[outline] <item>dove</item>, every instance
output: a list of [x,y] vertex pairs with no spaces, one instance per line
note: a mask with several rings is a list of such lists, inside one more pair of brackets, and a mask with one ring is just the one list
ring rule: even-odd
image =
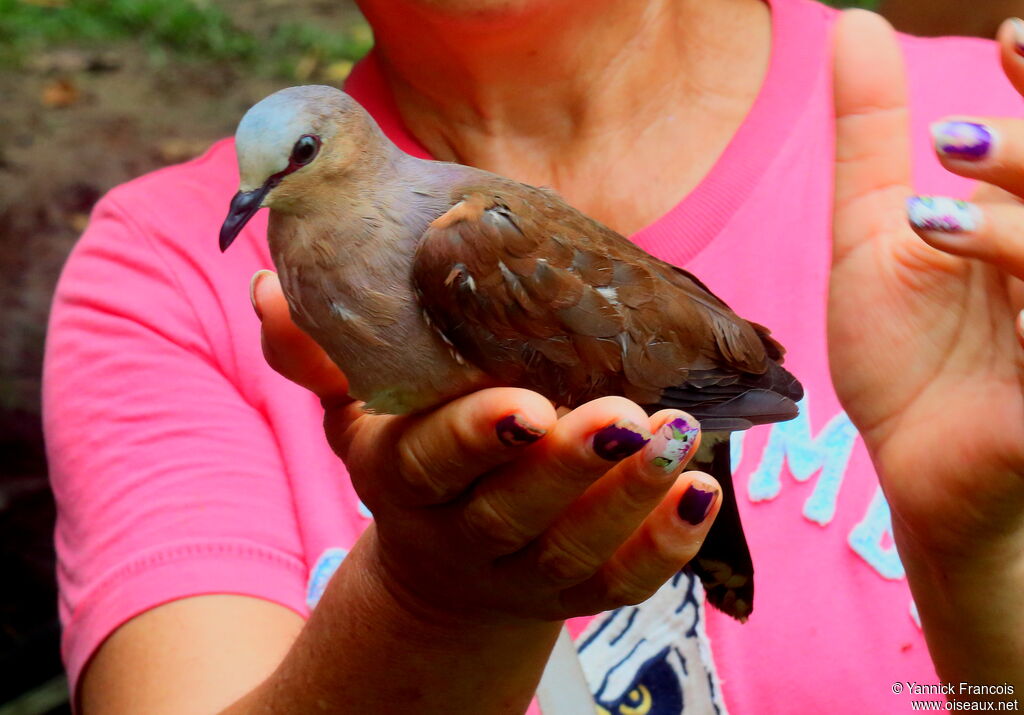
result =
[[270,207],[268,243],[294,322],[317,341],[348,378],[350,394],[373,413],[404,414],[427,410],[474,390],[497,385],[528,388],[569,409],[608,394],[625,396],[651,413],[664,408],[684,409],[700,421],[704,437],[692,463],[716,477],[724,490],[721,510],[691,567],[701,579],[711,605],[744,622],[753,608],[753,565],[740,520],[731,474],[729,432],[795,418],[803,387],[781,364],[784,350],[765,327],[739,317],[693,274],[653,257],[616,232],[576,210],[555,193],[468,166],[413,158],[393,144],[356,100],[330,86],[302,86],[280,90],[254,105],[241,119],[235,136],[240,182],[218,237],[224,252],[260,207]]

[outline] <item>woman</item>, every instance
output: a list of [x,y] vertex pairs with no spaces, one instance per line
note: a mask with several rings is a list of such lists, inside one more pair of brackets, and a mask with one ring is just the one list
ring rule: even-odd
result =
[[[346,86],[404,149],[555,187],[572,203],[668,261],[687,266],[744,316],[768,325],[788,348],[787,365],[808,388],[801,418],[783,427],[750,431],[735,459],[743,515],[759,575],[757,608],[745,626],[703,609],[693,581],[675,573],[697,550],[718,505],[686,494],[718,492],[711,478],[690,472],[654,479],[645,449],[610,468],[590,448],[595,431],[620,418],[657,430],[636,405],[615,397],[586,405],[559,419],[537,394],[508,389],[481,391],[415,420],[364,416],[345,396],[345,379],[290,322],[275,276],[259,273],[251,285],[267,361],[293,385],[266,367],[242,293],[252,271],[269,266],[260,218],[223,258],[212,241],[237,182],[230,143],[219,143],[203,158],[123,186],[104,200],[61,279],[48,344],[46,403],[49,446],[61,515],[58,527],[66,660],[84,712],[522,712],[527,706],[563,617],[568,621],[598,706],[609,712],[882,712],[907,710],[911,683],[1024,687],[1024,630],[1018,608],[1024,497],[1017,276],[1024,276],[1024,254],[1014,240],[1022,186],[1020,126],[1008,120],[944,124],[936,135],[942,164],[957,175],[988,180],[977,205],[913,202],[920,238],[908,228],[905,207],[911,184],[930,193],[963,195],[971,185],[939,167],[926,126],[950,113],[999,116],[1016,110],[1020,99],[997,70],[994,46],[973,40],[898,40],[871,14],[847,14],[835,33],[835,122],[829,61],[835,12],[805,0],[670,1],[364,0],[378,45]],[[529,449],[501,446],[494,422],[513,411],[547,435]],[[1024,89],[1024,65],[1009,25],[1001,34],[1003,67],[1014,88]]]

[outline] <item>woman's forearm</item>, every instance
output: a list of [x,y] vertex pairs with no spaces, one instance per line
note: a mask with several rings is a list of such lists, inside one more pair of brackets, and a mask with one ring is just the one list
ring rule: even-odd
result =
[[494,625],[416,613],[397,599],[375,574],[365,534],[339,569],[281,666],[260,686],[221,714],[316,712],[429,713],[471,712],[480,714],[525,712],[556,638],[561,623],[534,621]]

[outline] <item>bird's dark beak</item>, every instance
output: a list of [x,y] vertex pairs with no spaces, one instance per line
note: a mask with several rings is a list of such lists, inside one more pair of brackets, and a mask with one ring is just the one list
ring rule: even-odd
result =
[[228,248],[247,223],[261,206],[263,199],[272,187],[269,181],[260,188],[246,192],[238,192],[231,201],[228,214],[220,230],[219,239],[220,248],[222,252]]

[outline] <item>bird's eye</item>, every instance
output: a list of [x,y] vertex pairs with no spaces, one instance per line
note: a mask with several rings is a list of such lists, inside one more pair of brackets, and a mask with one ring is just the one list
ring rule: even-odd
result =
[[299,138],[293,147],[290,158],[291,163],[297,166],[302,166],[308,164],[316,155],[320,147],[320,139],[314,135],[307,134]]

